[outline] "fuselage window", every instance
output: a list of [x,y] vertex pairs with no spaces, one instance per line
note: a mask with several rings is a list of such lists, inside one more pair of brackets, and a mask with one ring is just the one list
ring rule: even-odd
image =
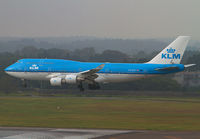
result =
[[49,62],[43,62],[43,64],[53,64],[55,63]]
[[40,62],[26,62],[26,64],[40,64]]

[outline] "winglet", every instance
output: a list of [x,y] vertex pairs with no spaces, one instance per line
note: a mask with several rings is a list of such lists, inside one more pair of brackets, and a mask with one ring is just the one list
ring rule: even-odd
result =
[[101,70],[105,65],[106,64],[102,64],[100,65],[95,69]]

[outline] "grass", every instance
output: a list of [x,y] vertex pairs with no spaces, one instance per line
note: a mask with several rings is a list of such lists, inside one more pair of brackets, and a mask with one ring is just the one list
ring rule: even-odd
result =
[[134,129],[157,130],[195,131],[200,130],[200,98],[150,98],[146,97],[130,98],[102,98],[72,97],[0,97],[0,126],[45,127],[74,128],[98,128],[121,129]]

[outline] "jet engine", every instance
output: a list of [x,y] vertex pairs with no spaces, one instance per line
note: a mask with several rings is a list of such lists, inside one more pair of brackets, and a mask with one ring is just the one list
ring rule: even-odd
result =
[[66,75],[65,80],[66,83],[73,84],[77,83],[77,75],[71,75],[73,74],[69,75]]
[[61,86],[61,85],[66,83],[67,84],[76,84],[77,82],[77,75],[76,75],[70,74],[72,75],[66,75],[65,78],[58,77],[54,77],[50,79],[50,84],[53,86]]
[[53,86],[61,86],[62,84],[62,78],[56,77],[55,78],[51,78],[50,80],[50,84]]

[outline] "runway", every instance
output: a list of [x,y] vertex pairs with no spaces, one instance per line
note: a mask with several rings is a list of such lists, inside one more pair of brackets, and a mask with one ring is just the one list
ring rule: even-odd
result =
[[144,131],[136,132],[123,133],[116,135],[111,135],[100,137],[95,138],[97,139],[200,139],[200,132],[188,132],[178,131],[180,132],[172,131],[146,131],[148,130]]
[[107,135],[113,135],[125,133],[134,132],[130,130],[107,130],[81,129],[68,129],[50,128],[32,128],[6,127],[0,127],[0,139],[88,139],[100,137]]
[[195,139],[200,138],[200,132],[185,132],[165,131],[158,131],[138,130],[116,130],[96,129],[71,129],[51,128],[38,128],[8,127],[0,127],[0,139],[131,139],[129,138],[138,139],[188,139]]

